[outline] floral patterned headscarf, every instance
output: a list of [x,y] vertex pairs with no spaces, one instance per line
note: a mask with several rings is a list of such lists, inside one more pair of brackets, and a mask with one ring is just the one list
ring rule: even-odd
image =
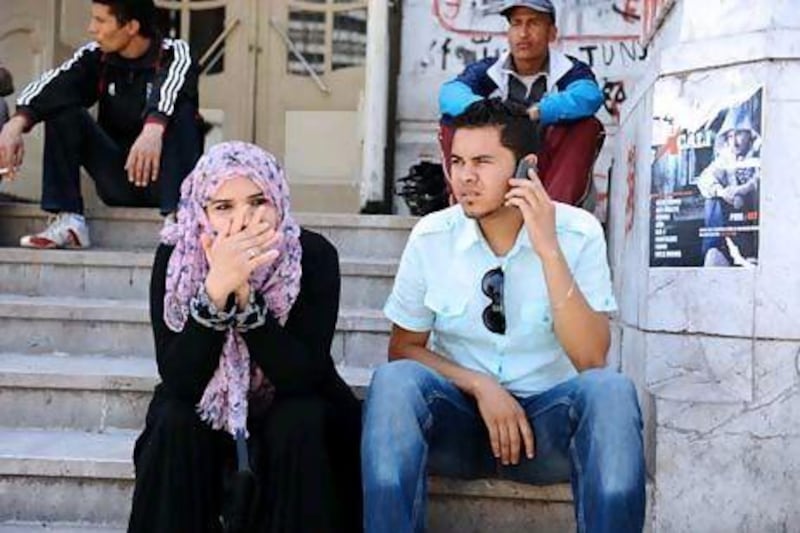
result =
[[[197,294],[210,269],[200,239],[202,234],[211,234],[212,230],[205,209],[210,199],[227,179],[246,176],[261,189],[265,197],[277,209],[278,229],[284,235],[279,247],[280,254],[274,264],[256,269],[250,276],[250,288],[263,296],[270,313],[284,324],[300,290],[302,248],[299,241],[300,228],[290,214],[290,194],[283,170],[274,157],[257,146],[244,142],[235,141],[218,144],[208,150],[182,184],[176,223],[164,229],[161,234],[162,243],[175,245],[167,269],[164,309],[164,321],[172,331],[181,332],[188,318],[190,301]],[[215,429],[224,429],[235,435],[238,430],[246,431],[248,396],[251,386],[264,386],[251,379],[251,371],[260,374],[260,370],[251,367],[249,351],[241,335],[232,327],[227,332],[218,368],[209,382],[197,407],[199,415]]]

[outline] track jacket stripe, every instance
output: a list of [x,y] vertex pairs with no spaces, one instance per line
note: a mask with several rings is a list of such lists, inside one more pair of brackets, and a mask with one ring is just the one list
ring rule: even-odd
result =
[[72,58],[61,65],[44,73],[41,77],[27,86],[23,91],[17,101],[17,106],[26,106],[30,104],[31,100],[37,96],[40,92],[60,74],[70,69],[85,53],[95,51],[99,46],[97,42],[90,42],[76,51]]

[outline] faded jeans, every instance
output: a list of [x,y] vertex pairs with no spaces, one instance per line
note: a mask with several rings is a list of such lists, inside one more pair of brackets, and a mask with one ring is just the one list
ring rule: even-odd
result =
[[571,481],[578,532],[642,532],[645,511],[645,476],[641,416],[634,387],[628,378],[612,370],[602,369],[589,370],[538,395],[518,399],[531,423],[535,438],[535,457],[529,460],[522,451],[519,465],[503,466],[493,457],[487,431],[474,400],[432,369],[410,359],[385,364],[376,371],[367,396],[362,437],[362,464],[366,533],[416,533],[425,531],[427,484],[427,472],[464,479],[500,478],[538,485]]

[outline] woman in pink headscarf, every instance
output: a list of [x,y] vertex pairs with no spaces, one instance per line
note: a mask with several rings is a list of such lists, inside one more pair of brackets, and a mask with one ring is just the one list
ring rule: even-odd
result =
[[195,533],[233,531],[276,532],[352,532],[361,530],[359,456],[360,406],[336,371],[330,353],[339,306],[340,275],[336,250],[323,236],[300,228],[290,214],[288,184],[275,158],[252,144],[228,141],[210,149],[183,183],[176,223],[165,229],[154,262],[151,285],[151,312],[161,384],[157,387],[147,415],[146,426],[135,447],[136,484],[128,532]]

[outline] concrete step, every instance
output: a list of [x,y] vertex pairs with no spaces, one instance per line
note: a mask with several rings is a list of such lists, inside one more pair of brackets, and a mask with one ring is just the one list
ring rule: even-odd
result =
[[[144,426],[145,415],[155,386],[159,381],[155,361],[140,357],[111,357],[99,355],[56,354],[42,355],[0,353],[0,405],[14,406],[14,409],[0,409],[0,427],[65,429],[95,432],[101,432],[119,429],[139,429]],[[338,372],[359,397],[363,397],[371,378],[372,370],[367,368],[354,368],[339,365]]]
[[33,522],[15,522],[0,522],[0,533],[79,533],[83,532],[94,533],[124,533],[127,529],[121,525],[117,527],[105,526],[96,526],[92,524]]
[[[0,289],[5,293],[55,297],[59,296],[74,297],[121,299],[147,299],[153,255],[152,251],[127,251],[106,249],[74,250],[36,250],[8,247],[1,247],[0,254]],[[341,308],[381,309],[391,289],[397,266],[397,260],[372,258],[363,259],[342,257],[339,262],[342,276]]]
[[137,433],[133,431],[120,431],[101,434],[65,431],[0,429],[0,504],[0,521],[75,522],[99,525],[110,524],[121,525],[125,521],[131,496],[131,460],[132,446]]
[[[83,523],[109,528],[122,526],[128,518],[133,478],[131,458],[133,444],[137,433],[132,431],[92,433],[44,430],[18,430],[0,429],[0,494],[7,495],[0,500],[0,522]],[[432,477],[430,484],[429,532],[435,533],[499,531],[513,533],[525,531],[565,532],[574,530],[571,489],[567,484],[537,487],[500,480],[459,481]]]
[[[325,235],[337,248],[341,257],[399,259],[410,230],[417,218],[389,215],[360,215],[297,213],[296,218],[301,225]],[[90,227],[92,244],[97,247],[128,250],[137,249],[153,249],[158,241],[158,236],[163,221],[155,209],[119,208],[100,207],[86,212]],[[21,235],[42,231],[48,215],[34,205],[26,204],[0,203],[0,246],[17,246]]]
[[39,355],[0,353],[0,404],[15,407],[0,410],[0,427],[13,428],[61,428],[88,431],[104,431],[111,428],[138,429],[143,426],[145,413],[154,387],[158,381],[155,360],[139,357],[134,358],[75,355]]
[[[154,350],[147,303],[143,300],[123,300],[64,297],[47,297],[0,294],[0,332],[0,352],[37,353],[67,353],[154,357]],[[389,324],[380,311],[368,309],[342,309],[340,313],[331,353],[336,362],[356,367],[371,367],[386,360]]]

